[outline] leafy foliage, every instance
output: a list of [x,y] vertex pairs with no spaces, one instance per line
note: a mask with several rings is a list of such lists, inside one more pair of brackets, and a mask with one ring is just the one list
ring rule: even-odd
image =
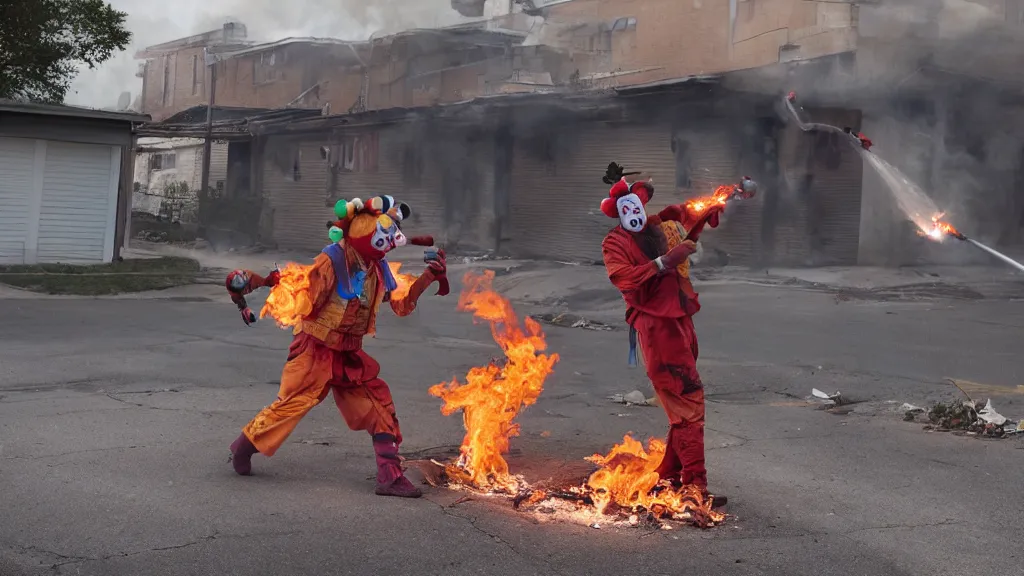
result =
[[109,59],[115,52],[128,46],[131,36],[125,25],[127,14],[116,10],[103,0],[0,0],[0,98],[58,103],[62,102],[81,63],[92,68]]

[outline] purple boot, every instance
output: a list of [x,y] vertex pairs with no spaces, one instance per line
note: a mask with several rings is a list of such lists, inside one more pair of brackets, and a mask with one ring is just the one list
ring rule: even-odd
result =
[[378,470],[377,477],[377,485],[375,491],[376,495],[410,498],[418,498],[422,495],[422,491],[411,483],[403,474],[398,455],[398,446],[393,435],[387,434],[378,434],[373,436],[373,443]]
[[234,469],[237,474],[245,476],[251,475],[252,468],[251,463],[251,457],[255,454],[260,453],[257,449],[243,432],[230,446],[231,456],[231,461]]

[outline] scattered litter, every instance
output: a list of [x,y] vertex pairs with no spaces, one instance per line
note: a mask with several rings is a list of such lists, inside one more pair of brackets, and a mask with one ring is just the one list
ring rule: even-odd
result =
[[921,407],[907,403],[903,403],[900,407],[899,410],[903,412],[912,412],[916,413],[925,411],[925,409]]
[[648,399],[640,390],[635,390],[626,394],[616,394],[607,397],[607,399],[619,404],[623,404],[627,406],[657,406],[658,404],[656,398],[652,398]]
[[588,527],[590,527],[594,529],[599,529],[601,528],[600,524],[595,522]]
[[826,405],[830,404],[836,406],[844,405],[844,400],[840,392],[838,391],[831,395],[828,394],[816,388],[812,389],[812,396],[819,399],[824,400]]
[[614,327],[603,323],[589,320],[581,316],[565,313],[558,314],[541,314],[532,316],[532,318],[538,321],[557,326],[603,331],[611,331],[615,329]]
[[984,408],[978,412],[979,418],[988,424],[999,426],[1002,426],[1007,423],[1008,419],[995,411],[992,404],[992,400],[989,399]]
[[[981,436],[991,438],[1002,438],[1024,432],[1021,423],[1011,421],[995,411],[990,400],[979,410],[974,400],[957,400],[952,402],[936,404],[927,414],[929,424],[924,429],[945,432],[953,431],[975,436]],[[914,420],[908,416],[907,420]]]

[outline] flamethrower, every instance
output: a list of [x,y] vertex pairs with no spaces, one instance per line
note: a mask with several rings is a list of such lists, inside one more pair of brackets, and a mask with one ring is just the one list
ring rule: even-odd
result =
[[695,212],[702,213],[687,235],[686,239],[695,242],[709,219],[716,212],[710,208],[718,207],[723,208],[728,202],[752,198],[756,195],[758,186],[756,182],[745,175],[739,184],[719,186],[711,197],[694,198],[689,200],[685,203],[686,209]]
[[933,225],[931,229],[922,231],[921,235],[933,240],[940,242],[946,237],[950,237],[960,241],[968,243],[980,249],[1013,267],[1019,271],[1024,272],[1024,265],[976,240],[968,237],[949,224],[940,220],[941,214],[932,219]]
[[806,119],[806,113],[802,107],[796,102],[796,92],[789,92],[784,101],[784,106],[792,117],[796,120],[800,129],[805,132],[827,132],[841,135],[846,139],[854,146],[869,152],[874,143],[862,133],[858,132],[855,133],[851,127],[845,127],[841,128],[827,124],[811,122]]

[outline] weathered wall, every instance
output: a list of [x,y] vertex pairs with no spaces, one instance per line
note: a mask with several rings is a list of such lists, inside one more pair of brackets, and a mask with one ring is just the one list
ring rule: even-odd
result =
[[[577,50],[590,53],[596,57],[580,60],[580,70],[583,75],[603,72],[615,75],[610,84],[624,85],[750,68],[794,60],[812,58],[853,50],[856,46],[856,10],[853,3],[829,1],[788,0],[575,0],[549,8],[546,23],[564,30],[559,36]],[[576,23],[604,25],[606,32],[569,32]],[[620,18],[635,18],[635,25],[619,29],[614,24]],[[577,38],[582,33],[592,38]]]

